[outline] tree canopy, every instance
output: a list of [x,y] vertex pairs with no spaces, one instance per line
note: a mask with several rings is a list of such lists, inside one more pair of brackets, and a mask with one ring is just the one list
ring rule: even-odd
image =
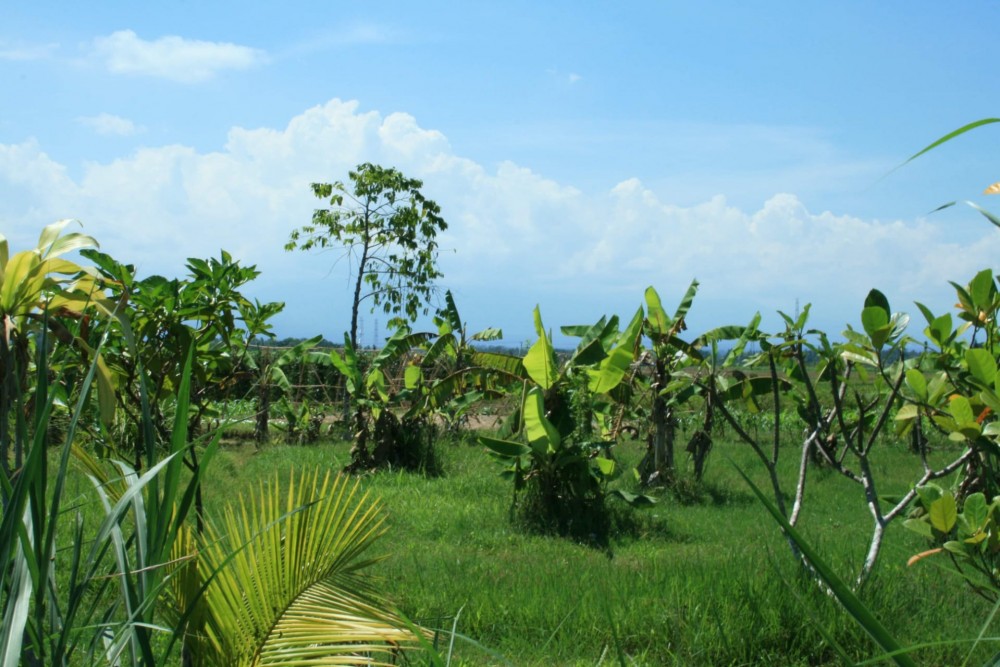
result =
[[422,181],[406,177],[398,170],[365,162],[349,173],[350,183],[312,183],[314,196],[328,202],[329,207],[315,210],[311,223],[293,231],[285,250],[306,250],[341,247],[350,264],[354,285],[350,338],[352,345],[357,346],[358,311],[362,302],[370,298],[372,313],[377,308],[393,316],[389,326],[416,319],[419,314],[427,314],[435,288],[435,280],[442,276],[437,265],[438,249],[437,234],[447,228],[438,205],[421,193]]

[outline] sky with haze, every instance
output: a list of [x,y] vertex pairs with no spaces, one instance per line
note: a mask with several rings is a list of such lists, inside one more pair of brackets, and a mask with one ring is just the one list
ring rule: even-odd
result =
[[[533,337],[532,308],[538,303],[547,327],[595,322],[602,314],[631,317],[651,284],[671,311],[694,277],[702,284],[688,320],[691,331],[747,322],[760,310],[766,329],[779,329],[776,313],[812,303],[813,324],[834,334],[856,323],[867,291],[877,286],[897,309],[913,314],[912,335],[923,327],[914,299],[942,313],[955,302],[948,280],[964,283],[1000,256],[1000,231],[964,204],[933,213],[943,203],[967,199],[1000,211],[1000,200],[980,193],[999,178],[1000,124],[978,129],[893,172],[906,158],[947,132],[980,118],[1000,116],[995,40],[997,4],[986,2],[660,2],[346,3],[344,2],[5,3],[0,9],[0,230],[15,251],[34,246],[41,226],[60,218],[77,218],[108,254],[138,266],[139,275],[183,276],[185,258],[218,256],[221,248],[263,272],[246,293],[262,301],[285,300],[287,309],[275,321],[278,335],[341,339],[350,319],[349,267],[333,253],[284,252],[290,231],[308,222],[316,205],[309,183],[346,179],[349,168],[370,160],[424,181],[423,193],[439,203],[450,228],[441,238],[442,287],[451,289],[471,330],[500,326],[512,346]],[[365,315],[363,344],[384,333],[385,315]]]

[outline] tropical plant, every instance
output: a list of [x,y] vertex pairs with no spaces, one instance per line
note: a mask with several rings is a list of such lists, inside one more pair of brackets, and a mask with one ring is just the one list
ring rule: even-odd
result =
[[437,471],[437,462],[433,451],[434,425],[422,414],[403,415],[402,423],[392,408],[402,407],[407,391],[402,360],[416,347],[424,344],[432,335],[428,333],[413,333],[403,325],[390,337],[383,348],[365,365],[345,333],[343,356],[335,350],[330,352],[328,359],[344,377],[347,391],[352,400],[353,441],[351,471],[360,471],[390,466],[433,473]]
[[429,301],[434,291],[434,281],[441,276],[437,263],[438,247],[436,236],[448,228],[440,213],[440,207],[421,193],[422,181],[406,177],[395,169],[364,162],[349,173],[350,187],[341,182],[312,184],[313,195],[329,203],[329,207],[315,210],[311,223],[293,231],[285,250],[340,247],[350,262],[354,283],[349,340],[354,349],[358,348],[357,332],[360,304],[367,299],[372,299],[372,310],[379,308],[393,316],[390,327],[415,320],[419,313],[427,314]]
[[408,415],[413,416],[422,413],[432,413],[439,417],[449,432],[456,433],[468,412],[482,400],[501,397],[513,383],[518,383],[524,376],[520,358],[507,354],[477,350],[474,343],[501,340],[503,331],[492,327],[469,335],[459,313],[451,292],[445,291],[445,305],[435,319],[438,329],[438,337],[429,345],[419,362],[407,366],[405,378],[407,388],[415,393]]
[[[159,664],[164,660],[154,637],[164,622],[162,602],[167,569],[175,539],[190,510],[201,476],[181,476],[182,454],[187,447],[187,396],[190,358],[179,389],[174,436],[168,453],[140,474],[127,464],[118,462],[115,473],[108,475],[105,467],[74,442],[78,426],[91,406],[85,395],[96,374],[96,361],[82,378],[73,415],[56,456],[56,465],[50,469],[46,428],[57,394],[48,380],[47,345],[44,335],[36,351],[37,378],[32,390],[34,413],[30,426],[21,425],[30,448],[14,482],[1,485],[4,512],[0,521],[0,606],[3,616],[0,649],[3,664],[64,665],[84,653],[86,664],[106,663]],[[85,524],[83,506],[67,507],[67,482],[73,457],[81,461],[94,481],[102,509],[97,528]],[[214,449],[211,445],[205,452],[208,459]],[[149,440],[148,450],[157,446]]]
[[424,633],[388,609],[363,570],[379,559],[368,554],[374,542],[385,533],[384,517],[377,503],[358,491],[359,483],[315,471],[291,476],[283,493],[276,478],[268,486],[228,506],[217,523],[213,522],[198,541],[188,532],[184,553],[198,553],[197,561],[181,565],[174,579],[177,598],[190,602],[187,613],[192,623],[184,637],[194,665],[387,664],[397,661],[399,651],[418,647]]
[[[78,233],[62,233],[72,220],[63,220],[44,227],[35,248],[10,255],[7,238],[0,234],[0,363],[0,468],[8,478],[11,473],[11,454],[15,470],[23,465],[26,442],[22,439],[23,431],[17,424],[27,416],[25,402],[30,390],[32,342],[47,329],[61,342],[78,349],[77,359],[85,361],[94,352],[78,329],[87,327],[87,312],[93,310],[108,316],[115,313],[115,304],[106,298],[94,276],[83,267],[64,258],[67,253],[98,246],[94,238]],[[111,376],[102,358],[98,357],[97,381],[100,395],[101,417],[110,422],[114,404],[114,389]]]
[[659,295],[651,286],[645,292],[646,316],[643,322],[643,333],[652,342],[652,370],[649,382],[649,391],[651,398],[651,411],[648,454],[639,467],[640,478],[644,485],[664,484],[670,486],[675,476],[675,443],[677,428],[675,409],[692,395],[692,385],[682,379],[679,385],[674,384],[674,376],[680,368],[699,358],[698,354],[679,336],[686,328],[685,318],[693,302],[699,283],[693,280],[672,317],[663,309]]
[[[596,428],[612,410],[608,394],[622,382],[630,366],[642,326],[641,310],[622,333],[618,331],[618,317],[600,319],[595,325],[563,328],[565,334],[581,337],[581,341],[561,367],[537,306],[533,317],[538,338],[522,360],[527,378],[523,381],[521,405],[510,420],[505,437],[480,436],[478,440],[505,464],[505,474],[512,478],[514,489],[512,508],[529,527],[607,546],[611,525],[606,505],[607,483],[622,472],[612,454],[613,441],[604,438],[606,429]],[[652,498],[615,490],[614,495],[631,504],[651,504]],[[510,438],[520,434],[525,442]]]
[[[315,351],[315,347],[322,341],[322,335],[317,336],[298,343],[290,348],[282,350],[275,356],[270,348],[258,347],[256,355],[248,355],[244,360],[245,365],[255,377],[256,407],[254,437],[259,446],[267,441],[269,428],[270,408],[275,393],[279,393],[284,404],[280,406],[287,419],[293,406],[288,402],[293,390],[292,383],[285,370],[293,365],[314,364],[324,364],[329,362],[323,353]],[[298,413],[293,413],[293,417],[298,421]]]

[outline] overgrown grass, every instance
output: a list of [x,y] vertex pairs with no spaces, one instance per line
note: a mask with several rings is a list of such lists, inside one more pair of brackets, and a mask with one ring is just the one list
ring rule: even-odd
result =
[[[622,507],[611,554],[561,539],[525,535],[509,522],[511,486],[498,477],[499,466],[476,445],[460,442],[441,445],[445,476],[434,479],[391,470],[370,476],[366,484],[383,501],[390,517],[390,537],[381,546],[389,557],[377,567],[381,587],[413,621],[448,631],[457,617],[457,631],[479,644],[458,639],[452,664],[575,665],[620,664],[654,665],[810,665],[838,663],[837,655],[824,643],[818,624],[861,659],[878,655],[878,650],[829,597],[804,580],[775,524],[752,496],[730,461],[763,485],[767,480],[749,451],[735,443],[717,443],[704,484],[690,484],[682,500],[664,494],[657,506],[636,512]],[[904,644],[973,638],[989,610],[957,580],[929,564],[907,569],[906,558],[924,547],[920,540],[897,525],[891,529],[876,575],[860,596]],[[853,579],[863,559],[872,524],[859,488],[840,476],[816,470],[809,481],[807,507],[799,525],[804,534],[845,579]],[[350,460],[346,443],[327,443],[306,447],[270,446],[255,454],[252,444],[228,448],[217,458],[206,492],[211,507],[274,473],[302,467],[342,467]],[[886,494],[904,493],[919,463],[902,445],[886,447],[876,461]],[[958,664],[965,656],[967,646],[945,645],[916,652],[919,664]],[[626,445],[618,451],[627,469],[641,457],[640,445]],[[789,495],[797,459],[795,448],[789,448],[784,463]],[[984,646],[978,664],[992,653]]]

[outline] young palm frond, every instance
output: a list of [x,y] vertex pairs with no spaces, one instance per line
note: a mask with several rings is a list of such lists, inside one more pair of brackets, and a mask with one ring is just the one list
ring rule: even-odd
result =
[[254,665],[294,665],[387,664],[401,647],[417,645],[417,638],[400,617],[384,609],[384,604],[360,571],[377,560],[366,555],[374,540],[385,532],[381,508],[364,494],[357,498],[358,484],[328,473],[321,478],[318,472],[291,476],[286,493],[281,495],[276,479],[245,502],[243,498],[227,508],[220,522],[206,530],[198,558],[198,570],[209,578],[188,638],[188,653],[199,664]]

